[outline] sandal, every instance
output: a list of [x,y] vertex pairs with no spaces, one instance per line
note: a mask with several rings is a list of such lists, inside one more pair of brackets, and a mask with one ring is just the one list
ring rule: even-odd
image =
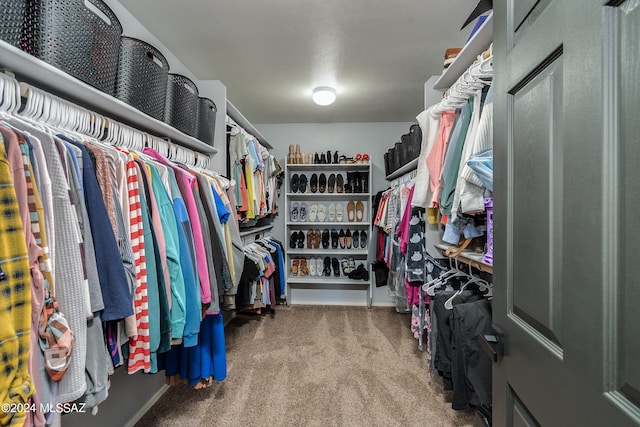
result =
[[348,264],[349,266],[348,260],[345,258],[344,257],[341,261],[342,272],[345,276],[349,273],[349,269]]
[[346,274],[349,274],[355,270],[355,262],[353,258],[351,256],[348,261],[348,273]]
[[346,164],[347,162],[347,157],[344,155],[340,155],[339,158],[339,164]]
[[336,212],[335,217],[337,222],[343,222],[344,218],[343,204],[337,204],[336,207]]
[[290,181],[291,191],[293,193],[299,192],[298,191],[299,182],[299,178],[298,174],[293,174]]
[[343,193],[344,187],[344,178],[342,174],[337,174],[336,177],[336,193]]
[[306,175],[302,174],[300,174],[299,179],[298,189],[300,193],[305,193],[307,188],[307,185],[308,181]]
[[297,222],[298,220],[299,210],[299,206],[297,202],[294,202],[292,205],[290,213],[290,220],[293,222]]
[[305,236],[303,231],[299,231],[298,233],[297,246],[298,249],[303,249],[304,247]]
[[323,222],[325,221],[326,217],[326,208],[324,204],[322,204],[318,206],[317,217],[318,221]]
[[315,230],[314,236],[315,234],[314,243],[314,249],[320,249],[321,243],[322,235],[320,230]]
[[297,245],[297,240],[298,238],[297,231],[295,231],[291,233],[290,237],[289,246],[291,249],[295,249]]
[[312,174],[310,182],[310,188],[312,193],[314,193],[317,191],[318,187],[318,177],[316,173]]
[[[356,204],[352,201],[349,201],[347,204],[347,212],[348,220],[349,222],[353,222],[355,218],[356,206],[355,208]],[[296,216],[297,218],[297,213]]]
[[313,259],[309,259],[308,267],[309,275],[310,276],[316,276],[316,263],[315,259],[311,258]]
[[359,246],[359,244],[360,234],[358,230],[355,230],[353,233],[353,248],[357,249]]
[[339,245],[341,249],[345,249],[346,248],[345,237],[345,233],[343,229],[341,229],[338,236]]
[[362,222],[363,221],[364,209],[364,205],[362,201],[358,201],[355,206],[356,216],[356,218],[358,222]]
[[320,193],[324,193],[326,189],[327,179],[325,174],[323,173],[321,173],[319,177],[319,184],[318,189]]
[[338,242],[339,236],[339,235],[336,229],[332,229],[331,232],[331,245],[332,249],[336,249],[338,248],[339,240]]
[[299,264],[299,260],[298,258],[294,258],[292,259],[291,274],[293,276],[297,276],[298,274]]
[[307,233],[306,237],[307,239],[307,249],[313,249],[315,244],[315,234],[314,230],[308,230]]
[[316,272],[317,276],[322,276],[323,274],[323,258],[319,257],[315,259],[310,260],[312,261],[310,262],[315,262],[316,264]]
[[324,229],[321,235],[321,238],[323,249],[328,249],[330,244],[329,240],[330,234],[328,229]]
[[335,186],[336,182],[336,177],[333,173],[329,175],[328,181],[328,185],[327,192],[329,193],[333,193],[334,191]]
[[323,269],[324,276],[331,276],[331,258],[327,256],[327,257],[324,258],[324,271]]
[[308,218],[310,222],[314,222],[317,220],[318,206],[317,204],[314,204],[310,206]]
[[332,261],[332,265],[335,277],[339,277],[340,275],[340,271],[338,259],[334,257],[331,261]]
[[307,259],[305,258],[301,258],[300,261],[299,265],[300,271],[300,276],[305,276],[309,275],[309,270],[307,264]]
[[355,157],[354,162],[355,163],[362,163],[362,154],[358,153]]
[[336,218],[336,207],[334,203],[330,203],[328,209],[328,220],[331,222],[335,222]]
[[345,241],[346,247],[347,249],[351,249],[352,247],[353,240],[351,231],[349,230],[348,229],[345,235]]

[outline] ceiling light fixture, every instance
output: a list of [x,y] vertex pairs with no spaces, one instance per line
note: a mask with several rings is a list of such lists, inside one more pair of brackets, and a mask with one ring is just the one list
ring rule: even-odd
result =
[[313,94],[312,98],[315,103],[322,106],[330,105],[335,101],[336,97],[336,92],[334,88],[328,87],[318,87],[313,90]]

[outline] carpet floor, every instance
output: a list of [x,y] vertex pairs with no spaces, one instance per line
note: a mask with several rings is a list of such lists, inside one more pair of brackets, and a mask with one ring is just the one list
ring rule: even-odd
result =
[[226,329],[228,375],[226,380],[206,389],[194,390],[185,385],[172,386],[135,426],[256,426],[260,425],[329,426],[473,426],[473,411],[452,411],[449,397],[439,381],[429,384],[426,368],[426,353],[420,352],[409,330],[409,316],[385,307],[375,308],[331,306],[293,306],[278,308],[275,316],[237,316]]

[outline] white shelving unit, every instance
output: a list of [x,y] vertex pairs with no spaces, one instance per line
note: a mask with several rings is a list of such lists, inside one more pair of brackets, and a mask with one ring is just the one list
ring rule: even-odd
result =
[[237,124],[243,128],[249,133],[255,137],[265,148],[269,149],[273,148],[267,141],[264,137],[246,118],[228,99],[226,102],[226,114]]
[[[286,248],[288,301],[296,303],[292,296],[293,289],[362,290],[366,291],[366,302],[368,307],[372,307],[373,289],[373,279],[372,272],[367,262],[368,248],[372,234],[371,225],[371,164],[286,164],[285,169],[285,202],[284,211],[287,216],[285,239]],[[321,243],[319,249],[307,248],[307,230],[334,230],[367,231],[367,243],[365,248],[360,247],[348,249],[330,247],[324,250]],[[342,174],[346,184],[348,172],[367,173],[368,191],[359,193],[338,193],[318,192],[311,192],[310,185],[312,175],[324,174],[327,179],[332,174]],[[294,202],[307,204],[307,210],[314,204],[324,204],[327,209],[330,203],[342,203],[344,210],[344,217],[343,221],[309,221],[307,212],[307,221],[291,221],[290,212],[291,206]],[[296,276],[291,273],[292,260],[295,258],[314,259],[327,257],[338,259],[340,275],[335,277],[333,267],[330,276],[320,275],[301,275],[300,268]],[[362,262],[369,273],[369,280],[351,280],[343,274],[341,261],[345,258],[353,258],[357,267]],[[349,221],[346,206],[349,201],[362,202],[364,206],[362,221]],[[291,178],[295,174],[307,176],[307,187],[304,193],[291,191]],[[292,232],[305,232],[304,247],[290,248],[289,243]]]
[[193,137],[189,136],[167,124],[148,115],[110,95],[103,92],[89,85],[37,58],[5,42],[0,39],[0,67],[15,74],[17,79],[28,83],[72,102],[119,121],[162,138],[167,138],[175,143],[202,153],[209,154],[218,153],[217,149]]

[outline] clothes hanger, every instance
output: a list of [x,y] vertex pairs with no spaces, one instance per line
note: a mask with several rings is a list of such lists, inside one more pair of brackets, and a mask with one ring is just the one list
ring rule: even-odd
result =
[[492,286],[486,281],[474,275],[473,274],[471,265],[469,265],[469,274],[464,274],[470,277],[469,281],[462,285],[459,290],[454,293],[450,298],[445,301],[444,306],[446,309],[451,310],[453,307],[453,300],[458,296],[462,294],[468,285],[473,284],[478,284],[482,290],[489,290],[489,295],[487,296],[492,296]]

